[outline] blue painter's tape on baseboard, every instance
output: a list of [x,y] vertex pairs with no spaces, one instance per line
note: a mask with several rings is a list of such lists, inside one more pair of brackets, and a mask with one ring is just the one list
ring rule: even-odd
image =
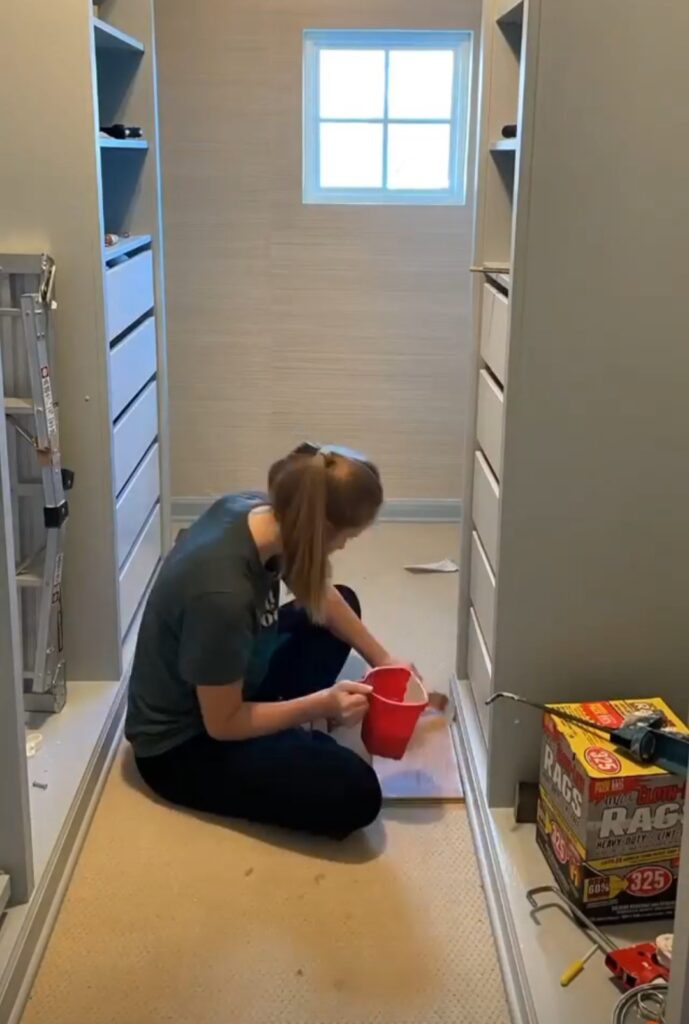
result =
[[[448,523],[460,521],[462,516],[462,504],[460,500],[450,499],[392,499],[384,504],[379,520],[386,522],[443,522]],[[216,497],[183,497],[172,499],[171,505],[172,519],[177,522],[187,522],[195,520],[213,503]]]

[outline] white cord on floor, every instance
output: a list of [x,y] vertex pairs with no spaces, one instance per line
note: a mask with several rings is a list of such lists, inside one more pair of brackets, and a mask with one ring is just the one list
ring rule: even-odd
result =
[[[614,1010],[611,1024],[638,1024],[638,1022],[656,1021],[665,1024],[666,995],[669,987],[666,982],[640,986],[631,990],[623,995]],[[629,1015],[633,1009],[636,1015],[635,1020]]]

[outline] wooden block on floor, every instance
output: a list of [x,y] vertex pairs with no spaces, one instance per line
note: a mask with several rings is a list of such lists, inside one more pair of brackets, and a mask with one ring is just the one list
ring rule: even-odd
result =
[[436,711],[427,710],[419,721],[404,757],[398,761],[374,756],[372,762],[381,783],[385,802],[416,801],[463,802],[464,798],[447,716]]

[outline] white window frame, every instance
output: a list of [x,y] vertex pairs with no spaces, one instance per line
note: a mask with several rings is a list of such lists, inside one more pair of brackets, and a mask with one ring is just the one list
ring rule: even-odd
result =
[[[467,192],[467,172],[473,32],[466,30],[411,31],[374,29],[370,30],[308,30],[304,31],[303,68],[303,202],[309,204],[465,205]],[[373,49],[385,51],[385,110],[382,118],[319,118],[319,53],[325,49]],[[454,50],[455,55],[450,118],[389,118],[387,111],[389,51],[404,49]],[[446,124],[450,123],[450,187],[446,189],[427,189],[394,190],[386,188],[388,131],[388,124]],[[383,125],[383,186],[379,188],[322,188],[319,181],[320,155],[320,123],[366,123]]]

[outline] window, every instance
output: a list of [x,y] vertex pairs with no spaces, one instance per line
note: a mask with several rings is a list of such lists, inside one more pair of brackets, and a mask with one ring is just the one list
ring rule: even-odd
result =
[[368,30],[362,31],[312,31],[304,33],[304,133],[303,198],[305,203],[462,204],[466,199],[466,172],[472,33],[439,31],[417,32]]

